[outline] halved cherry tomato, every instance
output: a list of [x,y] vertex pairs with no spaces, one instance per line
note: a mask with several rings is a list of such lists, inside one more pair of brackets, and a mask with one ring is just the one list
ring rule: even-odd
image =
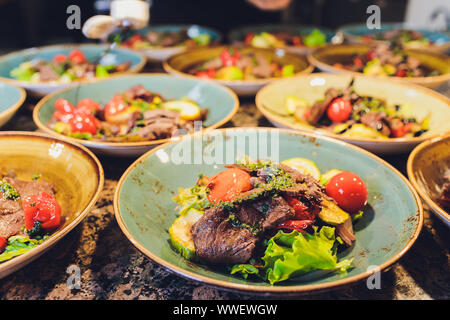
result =
[[100,121],[93,115],[89,114],[83,111],[74,110],[73,117],[68,120],[68,122],[71,126],[71,131],[76,132],[96,134],[101,125]]
[[367,204],[368,194],[367,188],[361,178],[357,175],[348,171],[344,171],[332,177],[326,186],[326,193],[335,200],[342,209],[352,213],[359,211]]
[[313,221],[311,220],[287,220],[277,226],[277,229],[285,229],[296,230],[302,233],[306,232],[307,228],[312,225]]
[[63,113],[70,113],[74,112],[75,108],[70,102],[65,99],[61,98],[58,98],[54,103],[54,108],[58,110]]
[[196,76],[202,78],[206,78],[210,79],[214,78],[215,72],[216,71],[212,68],[211,68],[206,71],[201,71],[196,73]]
[[66,123],[68,123],[70,119],[74,117],[74,114],[72,113],[64,113],[58,110],[57,110],[53,113],[53,117],[59,121]]
[[60,225],[61,215],[61,208],[55,197],[47,193],[43,192],[36,195],[27,196],[23,201],[23,205],[25,221],[25,225],[26,229],[31,230],[34,226],[37,221],[41,222],[41,227],[45,230],[52,230]]
[[107,103],[104,109],[105,118],[108,120],[108,118],[118,114],[126,110],[129,106],[124,100],[124,97],[121,95],[116,95]]
[[225,66],[232,66],[239,60],[240,56],[239,52],[237,50],[232,54],[231,54],[229,49],[224,49],[226,50],[223,50],[220,56],[222,61],[222,64]]
[[336,122],[342,122],[346,121],[349,117],[353,109],[353,107],[350,101],[343,98],[337,98],[332,101],[328,107],[327,112],[328,117],[331,121]]
[[63,63],[67,61],[67,56],[63,54],[57,54],[53,57],[53,61],[59,63]]
[[255,34],[254,32],[248,32],[246,36],[244,42],[246,45],[250,45]]
[[413,123],[402,124],[404,123],[400,121],[399,121],[395,128],[391,128],[392,132],[392,135],[397,138],[399,138],[405,136],[410,130],[413,124]]
[[69,54],[69,58],[73,63],[80,64],[85,63],[87,60],[84,54],[81,50],[77,49],[73,49]]
[[364,64],[362,60],[360,59],[362,58],[356,57],[353,60],[353,62],[355,66],[360,68],[364,66]]
[[400,69],[396,72],[395,76],[398,77],[406,77],[407,75],[406,71],[402,69]]
[[7,245],[7,239],[3,237],[0,237],[0,253],[2,253],[5,249]]
[[226,170],[219,173],[211,178],[209,183],[207,187],[210,191],[208,194],[208,198],[211,203],[216,204],[222,201],[230,201],[232,200],[241,193],[250,190],[252,187],[250,181],[251,176],[246,172],[240,169],[236,168],[231,168]]
[[283,197],[294,210],[295,212],[295,217],[293,218],[300,220],[312,220],[313,218],[309,212],[309,208],[305,205],[299,200],[293,197],[287,196]]
[[83,98],[85,99],[81,99],[77,104],[77,109],[78,111],[87,113],[91,114],[95,114],[96,112],[101,110],[100,106],[97,102],[92,99],[88,98]]

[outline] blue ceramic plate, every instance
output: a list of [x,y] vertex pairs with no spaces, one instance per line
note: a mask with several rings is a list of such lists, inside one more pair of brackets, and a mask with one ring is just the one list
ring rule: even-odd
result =
[[200,107],[209,109],[208,116],[203,124],[207,129],[216,128],[228,122],[237,111],[239,106],[239,102],[236,96],[231,90],[211,82],[198,79],[187,79],[161,74],[140,74],[136,75],[113,76],[109,79],[66,89],[45,97],[36,106],[33,113],[33,120],[39,128],[49,134],[83,144],[97,153],[107,154],[117,156],[135,156],[140,155],[159,144],[167,142],[171,139],[166,139],[132,142],[106,142],[75,139],[57,133],[47,126],[52,117],[54,110],[54,101],[59,98],[64,98],[74,104],[84,98],[92,98],[104,106],[116,93],[122,92],[135,85],[141,84],[150,91],[157,92],[167,99],[178,99],[187,97],[195,101]]
[[[158,32],[176,32],[180,31],[184,29],[187,30],[188,36],[192,38],[197,36],[200,34],[209,34],[211,38],[211,44],[217,44],[221,42],[222,36],[219,31],[211,28],[197,25],[158,25],[156,26],[150,26],[146,28],[140,30],[137,32],[143,35],[151,31]],[[156,62],[161,62],[167,59],[171,56],[185,51],[187,48],[183,45],[177,45],[179,46],[165,47],[161,47],[149,48],[138,50],[134,50],[141,53],[146,56],[149,61]]]
[[[38,83],[19,81],[13,78],[10,74],[11,70],[17,67],[22,63],[28,61],[38,58],[40,59],[51,60],[57,54],[67,54],[72,50],[76,48],[81,50],[85,55],[88,60],[95,59],[101,55],[104,50],[108,48],[108,45],[86,44],[66,44],[62,45],[54,45],[27,49],[11,53],[0,57],[0,79],[21,87],[26,89],[33,95],[38,96],[42,96],[60,89],[78,85],[81,81],[75,81],[68,83]],[[112,49],[108,54],[108,58],[112,64],[120,64],[130,60],[131,66],[125,73],[135,73],[140,71],[145,64],[146,60],[144,56],[136,52],[121,48]],[[88,82],[94,82],[99,80],[95,79]]]
[[[136,247],[153,260],[180,275],[211,285],[262,294],[279,293],[295,293],[327,289],[352,283],[370,276],[377,270],[385,269],[399,259],[412,245],[418,236],[423,222],[422,206],[416,193],[404,176],[391,166],[376,156],[357,147],[333,139],[311,134],[302,134],[287,130],[265,128],[253,129],[236,128],[210,131],[205,134],[188,135],[180,141],[161,146],[145,154],[127,169],[118,184],[114,199],[114,206],[116,218],[123,232]],[[177,215],[176,206],[172,199],[179,187],[187,188],[194,185],[199,174],[212,175],[223,170],[223,163],[231,163],[246,154],[253,158],[280,160],[296,157],[305,157],[315,162],[322,173],[333,168],[353,171],[364,180],[369,192],[369,200],[363,217],[354,224],[356,240],[353,246],[340,253],[339,258],[354,258],[354,267],[344,276],[333,274],[311,279],[293,280],[273,286],[263,281],[247,280],[186,260],[170,247],[168,230]]]
[[0,127],[4,125],[5,123],[11,119],[11,118],[23,103],[25,99],[26,95],[25,90],[7,83],[0,81]]
[[[400,29],[411,30],[416,30],[420,32],[435,45],[428,46],[414,47],[417,49],[428,50],[430,51],[443,52],[450,48],[450,34],[446,32],[431,31],[423,28],[417,28],[417,26],[411,25],[404,23],[382,23],[381,28],[379,29],[368,29],[366,24],[351,24],[343,26],[339,30],[350,43],[359,44],[368,43],[363,38],[364,35],[371,34]],[[376,40],[373,42],[380,42],[380,40]]]

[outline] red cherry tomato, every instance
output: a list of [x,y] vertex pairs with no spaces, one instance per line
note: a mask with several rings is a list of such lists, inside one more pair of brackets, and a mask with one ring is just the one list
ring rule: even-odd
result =
[[363,60],[362,62],[361,58],[357,57],[356,56],[353,60],[354,65],[359,68],[363,67],[364,65]]
[[236,51],[232,54],[231,54],[229,49],[224,49],[226,50],[223,50],[220,57],[221,57],[222,63],[225,66],[232,66],[239,60],[240,56],[238,51]]
[[206,71],[201,71],[196,73],[196,76],[202,78],[206,78],[210,79],[214,78],[215,72],[216,71],[212,68],[211,68]]
[[87,60],[85,56],[82,51],[78,49],[73,49],[69,54],[69,58],[73,63],[77,64],[81,64],[87,62]]
[[7,245],[7,239],[3,237],[0,237],[0,253],[2,253],[5,249]]
[[406,77],[407,75],[406,71],[402,69],[400,69],[396,72],[395,76],[398,77]]
[[84,112],[90,114],[95,114],[96,112],[101,110],[100,106],[97,102],[92,99],[88,98],[84,98],[77,103],[77,110],[81,112]]
[[92,114],[88,114],[82,111],[83,112],[81,112],[77,110],[73,113],[73,117],[68,120],[68,122],[71,126],[71,130],[72,132],[76,132],[96,134],[101,125],[100,121],[93,115]]
[[62,113],[61,111],[57,110],[53,113],[53,117],[59,121],[66,123],[68,123],[70,119],[74,117],[74,114],[72,113]]
[[226,170],[225,170],[212,177],[207,187],[210,191],[208,194],[208,198],[210,202],[216,204],[222,201],[231,201],[242,192],[249,191],[252,187],[250,183],[250,175],[246,172],[240,169],[236,168],[231,168]]
[[332,101],[328,107],[327,112],[328,117],[331,121],[336,122],[342,122],[346,121],[349,117],[353,109],[351,102],[343,98],[337,98]]
[[332,177],[326,186],[326,193],[335,200],[340,207],[345,210],[352,213],[359,211],[367,204],[368,192],[364,183],[360,177],[353,173],[348,171],[344,171]]
[[36,221],[41,222],[41,227],[45,230],[52,230],[60,225],[61,213],[61,208],[56,199],[56,198],[49,194],[43,192],[37,195],[33,195],[26,197],[23,201],[23,205],[25,220],[25,227],[30,231],[34,226]]
[[372,50],[373,51],[369,51],[367,54],[367,59],[369,60],[373,60],[375,57],[376,56],[374,51]]
[[392,130],[392,135],[397,138],[399,138],[405,136],[410,130],[413,124],[414,123],[410,123],[404,124],[401,122],[399,122],[396,126],[396,128],[391,128]]
[[67,61],[67,56],[63,54],[57,54],[53,57],[53,61],[59,63],[63,63]]
[[246,36],[244,42],[247,45],[251,45],[252,40],[255,34],[254,32],[248,32]]
[[104,109],[105,118],[107,119],[112,116],[116,115],[124,111],[129,107],[127,103],[124,101],[124,97],[121,95],[117,95],[112,98],[106,105]]
[[62,113],[73,113],[75,109],[73,105],[68,101],[67,100],[62,98],[58,98],[54,103],[54,108],[58,110]]
[[311,220],[288,220],[283,222],[276,227],[279,229],[285,229],[296,230],[302,233],[306,232],[307,228],[312,225],[313,221]]

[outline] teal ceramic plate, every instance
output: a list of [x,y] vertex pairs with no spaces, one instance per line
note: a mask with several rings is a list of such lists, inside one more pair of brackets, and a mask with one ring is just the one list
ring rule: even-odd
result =
[[[76,81],[68,83],[36,83],[16,80],[10,74],[11,70],[18,66],[22,63],[36,58],[50,60],[57,54],[67,54],[72,50],[76,48],[81,50],[85,55],[88,60],[94,59],[98,57],[109,47],[108,45],[86,44],[64,44],[60,45],[55,45],[32,48],[14,52],[0,57],[0,79],[25,89],[32,95],[40,97],[60,89],[78,85],[81,81]],[[137,52],[122,48],[116,48],[109,51],[109,58],[116,64],[120,64],[130,60],[131,66],[125,73],[134,73],[138,72],[144,67],[146,60],[144,56]],[[98,79],[89,80],[89,82],[99,81]]]
[[[211,40],[211,44],[217,44],[221,42],[222,36],[219,31],[211,28],[197,25],[156,25],[154,26],[150,26],[146,28],[138,30],[138,34],[139,33],[143,35],[150,31],[161,32],[177,32],[186,29],[189,37],[195,37],[200,34],[206,34],[210,35]],[[137,51],[145,55],[149,61],[156,62],[161,62],[165,60],[171,56],[185,51],[188,47],[181,45],[176,46],[168,47],[159,47],[142,49]]]
[[[381,28],[379,29],[368,29],[367,24],[353,24],[345,25],[338,29],[338,33],[341,32],[345,39],[354,44],[358,44],[369,43],[364,38],[365,35],[378,33],[393,30],[403,29],[408,30],[416,30],[420,32],[433,43],[432,45],[424,44],[423,45],[415,44],[414,47],[418,49],[439,52],[444,52],[450,48],[450,34],[447,32],[432,31],[424,28],[418,28],[414,25],[400,22],[395,23],[382,23]],[[376,43],[384,41],[376,40],[370,40]]]
[[59,98],[64,98],[74,104],[84,98],[92,98],[103,105],[107,103],[116,93],[122,92],[135,85],[141,84],[150,91],[157,92],[167,99],[178,99],[187,97],[197,102],[200,107],[209,109],[208,116],[203,124],[206,129],[216,128],[228,122],[237,111],[239,106],[239,102],[236,95],[230,90],[212,82],[198,79],[187,79],[161,74],[141,74],[135,75],[112,76],[108,79],[59,91],[42,99],[35,107],[33,113],[33,119],[38,128],[53,136],[83,144],[97,153],[118,156],[138,156],[159,144],[167,142],[171,139],[166,139],[132,142],[111,142],[93,141],[70,138],[55,132],[47,126],[52,117],[54,110],[54,101]]
[[[261,294],[296,293],[328,289],[353,283],[389,266],[398,260],[412,245],[418,236],[423,222],[422,206],[415,191],[404,176],[391,166],[379,158],[357,147],[332,139],[311,134],[302,134],[287,130],[264,128],[235,128],[210,131],[203,135],[199,134],[187,136],[179,141],[161,146],[145,154],[127,169],[118,184],[114,199],[114,206],[116,218],[123,232],[135,246],[154,261],[182,276],[215,286]],[[294,157],[305,157],[314,161],[322,172],[335,168],[353,171],[365,181],[369,192],[369,202],[362,219],[355,223],[354,227],[357,240],[354,245],[341,253],[340,258],[354,257],[354,267],[344,276],[335,274],[307,280],[286,282],[273,286],[261,281],[246,280],[218,271],[213,268],[187,261],[170,247],[168,230],[176,216],[175,203],[170,198],[176,194],[178,187],[189,187],[194,184],[199,174],[211,175],[223,170],[222,163],[233,163],[237,157],[241,158],[245,153],[252,158],[268,158],[282,160]],[[220,140],[226,142],[224,147],[220,144]],[[200,164],[190,164],[195,160]]]
[[23,103],[26,97],[26,94],[24,89],[9,84],[4,82],[0,81],[0,127],[4,125],[8,121],[9,121]]

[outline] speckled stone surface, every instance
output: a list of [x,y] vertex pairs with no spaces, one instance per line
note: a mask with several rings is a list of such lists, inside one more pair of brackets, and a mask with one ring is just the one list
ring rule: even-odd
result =
[[[122,233],[115,220],[113,209],[113,196],[115,187],[120,176],[134,159],[100,158],[105,170],[106,180],[105,187],[97,204],[80,225],[71,232],[54,247],[34,262],[13,274],[0,280],[0,299],[261,299],[261,296],[243,294],[210,287],[175,275],[151,261],[137,250]],[[412,248],[401,260],[381,275],[381,289],[368,290],[365,280],[353,286],[327,292],[289,297],[307,299],[450,299],[450,230],[430,212],[425,209],[425,223],[419,238]],[[257,110],[252,100],[244,100],[238,113],[227,126],[271,126]],[[31,110],[35,101],[28,102],[3,130],[37,130],[31,119]],[[81,274],[80,289],[70,289],[67,285],[70,275],[66,270],[73,265],[79,266]],[[404,173],[407,155],[385,158]],[[448,96],[450,91],[446,88],[445,92]]]

